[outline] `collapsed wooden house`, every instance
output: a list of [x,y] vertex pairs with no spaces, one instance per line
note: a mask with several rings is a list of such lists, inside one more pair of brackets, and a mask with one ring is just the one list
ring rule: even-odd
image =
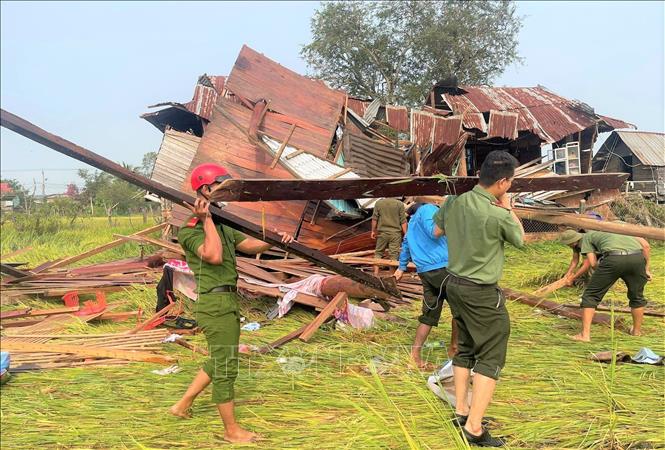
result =
[[665,134],[654,132],[620,131],[614,131],[603,144],[594,157],[592,163],[594,172],[598,173],[617,172],[629,173],[626,190],[640,192],[646,196],[652,197],[660,201],[665,201]]
[[[359,99],[329,87],[322,81],[301,76],[244,45],[228,77],[203,75],[198,80],[192,100],[186,103],[166,102],[154,106],[163,108],[141,116],[163,132],[164,136],[152,177],[167,186],[189,192],[188,174],[197,164],[214,161],[224,165],[235,178],[296,180],[321,179],[345,179],[443,174],[464,176],[476,172],[488,151],[502,149],[516,156],[523,165],[522,176],[590,173],[591,148],[600,132],[632,126],[628,123],[595,114],[587,105],[561,97],[542,88],[449,87],[437,84],[429,94],[427,104],[417,108],[382,104],[379,100]],[[369,228],[368,218],[375,199],[342,199],[228,203],[229,211],[250,221],[291,232],[304,244],[331,253],[367,248],[373,244],[365,233]],[[580,192],[557,191],[532,193],[536,201],[553,200],[569,208],[578,206],[581,198],[589,205],[599,204],[618,194],[617,188],[604,189],[600,186]],[[176,204],[171,211],[170,222],[179,227],[190,212]],[[542,163],[541,147],[550,143],[554,149],[553,157]]]

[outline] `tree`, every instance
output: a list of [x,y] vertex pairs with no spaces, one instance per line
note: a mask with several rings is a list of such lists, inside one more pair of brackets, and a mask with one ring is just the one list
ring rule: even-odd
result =
[[150,177],[152,173],[157,157],[157,152],[147,152],[142,159],[141,167],[139,168],[138,172],[147,177]]
[[413,105],[421,105],[427,92],[438,80],[455,78],[462,84],[488,84],[510,64],[519,60],[517,48],[521,18],[517,15],[514,3],[506,1],[400,1],[385,2],[323,2],[311,20],[312,41],[302,49],[301,54],[316,76],[327,81],[335,88],[341,88],[356,96],[378,98],[385,102]]

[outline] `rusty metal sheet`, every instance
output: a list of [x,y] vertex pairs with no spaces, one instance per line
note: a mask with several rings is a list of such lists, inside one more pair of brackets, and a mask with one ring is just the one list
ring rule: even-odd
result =
[[458,88],[445,90],[441,95],[443,99],[456,114],[465,114],[465,129],[481,128],[480,117],[475,116],[473,123],[466,115],[478,113],[491,113],[491,111],[510,112],[518,114],[517,123],[517,131],[522,131],[534,133],[542,140],[549,143],[556,142],[569,135],[576,133],[593,126],[603,120],[600,116],[595,115],[591,109],[580,102],[564,98],[542,87],[522,88],[506,88],[479,86],[462,86]]
[[465,145],[470,135],[467,131],[460,134],[455,142],[451,144],[441,144],[434,146],[432,151],[426,156],[422,162],[422,174],[428,176],[437,174],[452,175],[453,168],[456,161],[458,161],[465,149]]
[[606,124],[613,129],[638,129],[635,125],[624,121],[599,114],[598,117]]
[[349,96],[347,105],[349,110],[350,110],[357,114],[358,116],[363,117],[368,106],[372,102],[367,101],[357,98]]
[[491,110],[490,114],[488,132],[487,131],[488,137],[496,137],[513,140],[518,138],[518,134],[517,126],[519,115],[515,112],[506,112]]
[[398,131],[405,132],[409,132],[409,119],[408,110],[405,106],[400,106],[386,105],[386,120],[389,126]]
[[327,156],[346,97],[343,92],[331,89],[321,81],[307,78],[292,71],[271,60],[265,56],[244,45],[226,82],[227,90],[251,102],[265,99],[270,102],[269,109],[283,116],[284,121],[298,124],[299,128],[306,129],[317,143],[305,150],[323,158]]
[[434,126],[434,114],[429,113],[412,109],[411,112],[411,141],[417,146],[422,148],[429,147],[432,141],[432,137]]
[[225,77],[221,76],[212,76],[202,75],[199,79],[196,85],[192,100],[184,105],[189,111],[209,121],[211,120],[213,108],[219,95],[223,92],[225,81]]
[[434,126],[432,143],[434,148],[441,144],[450,145],[454,144],[459,138],[462,133],[462,116],[451,116],[449,117],[434,117]]

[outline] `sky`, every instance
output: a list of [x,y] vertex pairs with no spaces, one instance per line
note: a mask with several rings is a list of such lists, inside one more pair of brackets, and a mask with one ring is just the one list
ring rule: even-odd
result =
[[[159,150],[162,134],[138,115],[150,111],[146,106],[164,101],[189,101],[200,74],[227,75],[244,43],[300,74],[308,71],[298,52],[310,40],[310,19],[319,2],[170,2],[68,3],[46,2],[1,2],[0,7],[0,102],[3,108],[73,142],[116,161],[138,165],[146,152]],[[663,2],[517,2],[517,10],[524,20],[519,39],[519,51],[524,63],[512,65],[493,83],[498,86],[544,86],[564,97],[585,101],[599,113],[635,123],[642,130],[664,132],[664,41],[665,8]],[[35,183],[40,193],[44,170],[46,193],[63,192],[68,182],[80,183],[76,170],[87,166],[2,128],[0,132],[0,170],[2,178],[14,178],[30,188]]]

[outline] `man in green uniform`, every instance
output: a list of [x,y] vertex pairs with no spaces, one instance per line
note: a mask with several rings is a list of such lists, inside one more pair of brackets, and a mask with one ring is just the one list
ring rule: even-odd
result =
[[633,319],[632,335],[640,336],[646,301],[644,297],[644,288],[647,282],[651,280],[650,267],[650,246],[644,238],[625,236],[606,232],[592,231],[583,234],[572,230],[567,230],[558,237],[560,242],[573,248],[579,246],[581,254],[586,256],[590,266],[595,270],[581,298],[581,305],[583,309],[582,324],[582,332],[570,338],[578,341],[589,342],[591,337],[591,325],[596,308],[606,293],[619,278],[623,279],[628,289],[627,295]]
[[[385,250],[388,249],[390,259],[397,261],[400,253],[402,242],[402,237],[406,235],[407,227],[406,217],[404,205],[401,201],[395,198],[382,198],[375,203],[372,219],[372,228],[371,235],[372,239],[376,239],[375,256],[376,259],[382,259]],[[379,265],[374,265],[374,275],[378,277]]]
[[[195,398],[212,382],[212,401],[216,404],[225,428],[224,439],[231,442],[251,442],[257,435],[240,427],[236,421],[234,411],[234,385],[238,372],[238,349],[240,330],[240,318],[236,285],[237,277],[235,250],[250,254],[262,253],[272,246],[258,239],[250,238],[227,226],[215,222],[209,212],[209,196],[213,188],[223,180],[230,177],[224,168],[215,164],[203,164],[194,169],[191,176],[192,187],[197,193],[195,206],[187,205],[194,215],[179,232],[178,239],[185,252],[186,261],[196,277],[198,296],[195,308],[196,320],[205,335],[208,344],[210,359],[206,361],[181,399],[169,411],[178,417],[191,418],[190,410]],[[294,237],[280,232],[284,243],[292,242]]]
[[[510,327],[509,315],[505,305],[505,300],[497,283],[501,277],[504,263],[504,243],[508,242],[517,247],[523,246],[524,232],[520,221],[512,209],[510,196],[506,193],[511,185],[517,161],[507,152],[491,151],[480,168],[479,184],[470,191],[456,197],[449,197],[434,217],[435,225],[435,235],[447,234],[449,257],[447,293],[452,313],[458,329],[458,351],[453,359],[456,400],[456,419],[469,443],[477,446],[496,447],[504,445],[502,440],[492,437],[487,429],[482,427],[482,419],[491,400],[501,371],[505,363]],[[467,400],[471,368],[475,374],[470,408]]]

